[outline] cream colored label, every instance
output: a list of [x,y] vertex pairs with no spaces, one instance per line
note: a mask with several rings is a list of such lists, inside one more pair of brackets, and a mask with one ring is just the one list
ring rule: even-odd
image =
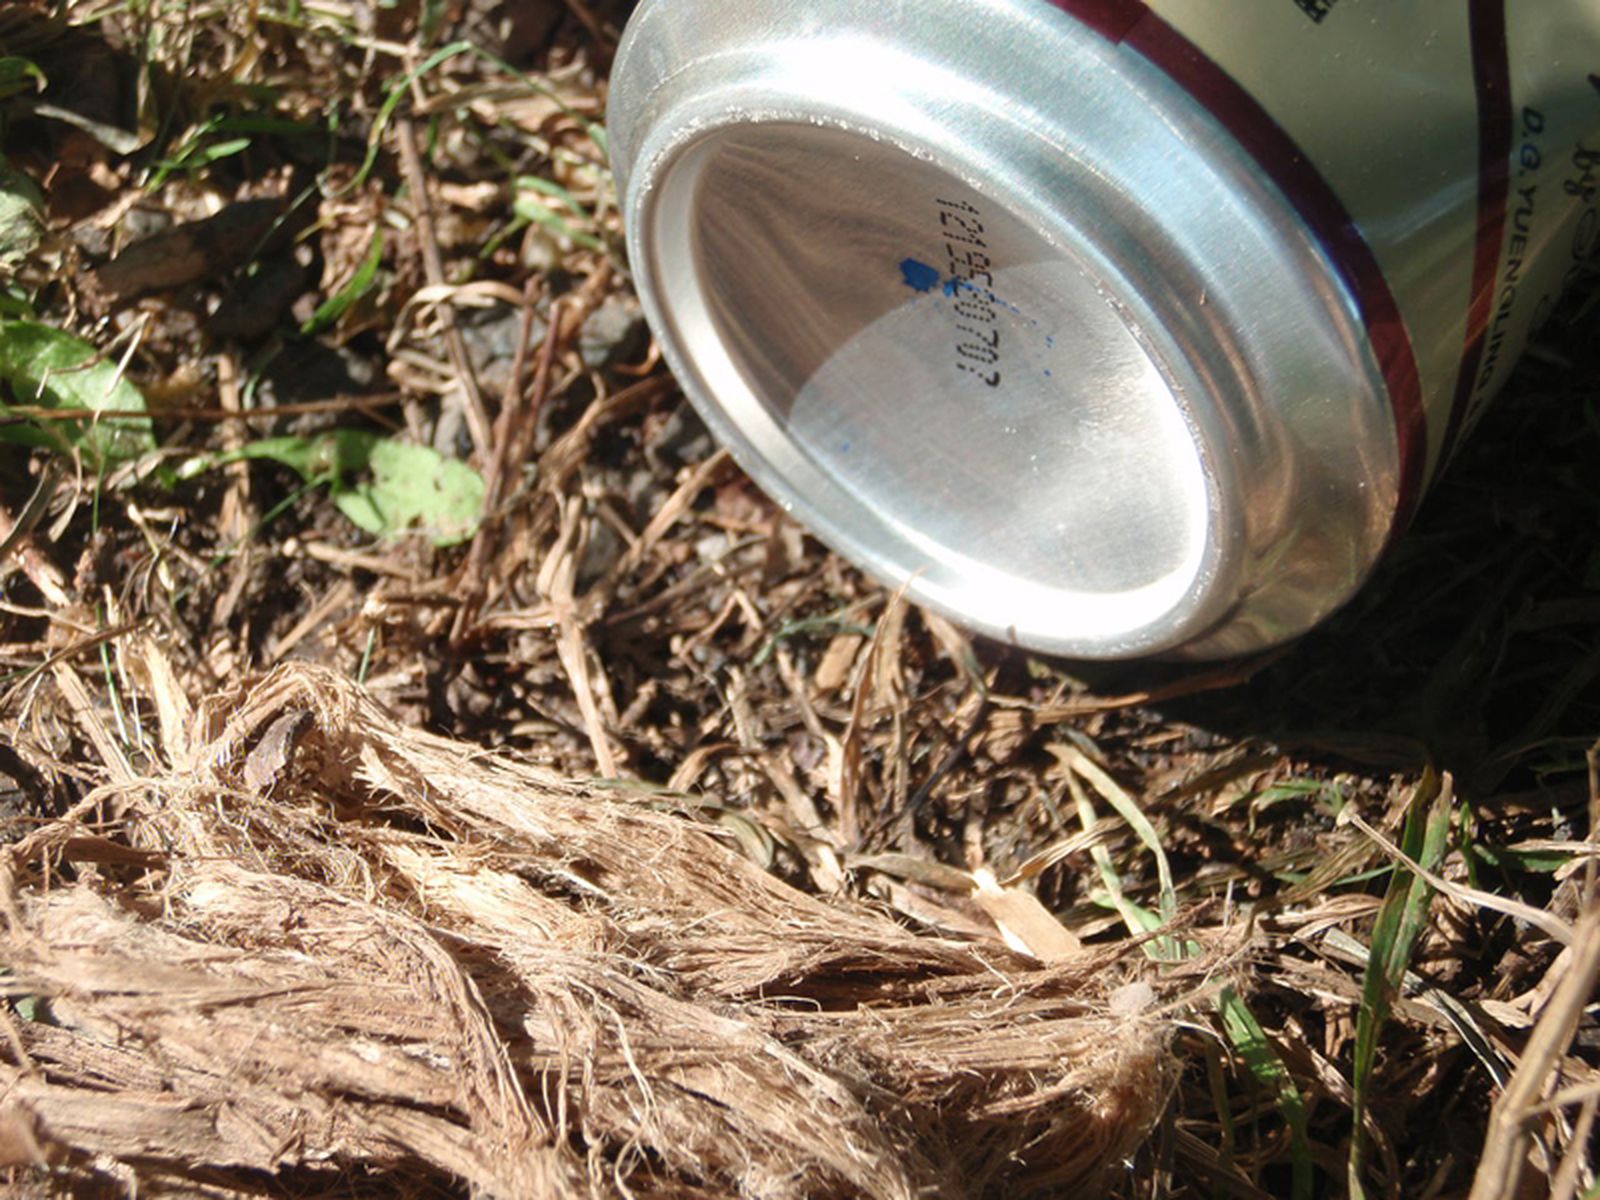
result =
[[[1213,0],[1155,0],[1149,6],[1235,79],[1301,149],[1341,202],[1375,255],[1403,316],[1418,369],[1428,425],[1427,473],[1436,467],[1458,392],[1465,398],[1462,431],[1475,421],[1579,264],[1596,247],[1600,188],[1600,4],[1593,0],[1503,1],[1509,97],[1485,96],[1484,105],[1509,105],[1510,140],[1499,254],[1475,366],[1467,350],[1480,216],[1480,111],[1469,3],[1396,3],[1391,0],[1258,0],[1224,7]],[[1465,360],[1473,378],[1458,384]],[[1500,54],[1499,46],[1485,45],[1478,53]]]

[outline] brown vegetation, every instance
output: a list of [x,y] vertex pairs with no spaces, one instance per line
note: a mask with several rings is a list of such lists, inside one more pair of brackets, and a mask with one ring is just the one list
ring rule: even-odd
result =
[[[1592,1196],[1597,1079],[1595,876],[1600,732],[1600,397],[1593,280],[1579,284],[1406,539],[1351,609],[1297,646],[1240,665],[1074,665],[975,640],[861,579],[752,488],[682,404],[638,317],[603,155],[604,73],[625,6],[598,0],[44,4],[0,8],[1,71],[0,232],[0,945],[0,1162],[22,1192],[217,1195],[1065,1195],[1206,1196]],[[14,358],[22,345],[93,357],[40,372]]]

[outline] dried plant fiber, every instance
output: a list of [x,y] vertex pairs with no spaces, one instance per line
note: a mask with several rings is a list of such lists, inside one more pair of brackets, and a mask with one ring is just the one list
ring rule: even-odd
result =
[[1046,967],[1001,945],[927,937],[856,901],[812,897],[763,872],[713,827],[648,796],[572,783],[396,724],[358,687],[325,670],[294,665],[190,713],[170,696],[162,707],[165,772],[125,777],[0,855],[6,1026],[0,1039],[0,1157],[19,1183],[70,1190],[96,1182],[145,1195],[471,1195],[501,1197],[865,1197],[1090,1195],[1148,1130],[1167,1092],[1166,1025],[1152,1012],[1113,1012],[1108,997],[1132,970],[1095,953]]

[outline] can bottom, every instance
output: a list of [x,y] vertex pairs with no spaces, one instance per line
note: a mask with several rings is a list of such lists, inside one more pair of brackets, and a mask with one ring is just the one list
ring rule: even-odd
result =
[[873,133],[837,126],[762,121],[707,132],[657,179],[651,204],[653,274],[671,294],[663,320],[701,399],[712,397],[712,422],[751,473],[834,545],[883,578],[908,582],[913,595],[990,632],[1034,645],[1146,647],[1180,637],[1203,608],[1215,499],[1201,444],[1166,378],[1084,264],[951,169]]
[[1202,100],[1139,52],[1039,0],[989,0],[975,22],[969,0],[919,0],[913,21],[900,6],[652,0],[631,23],[613,74],[611,137],[638,291],[667,358],[690,397],[754,478],[832,546],[893,586],[981,631],[1044,651],[1099,659],[1163,653],[1213,657],[1262,649],[1303,632],[1351,596],[1387,542],[1401,493],[1400,440],[1379,354],[1355,297],[1315,228]]

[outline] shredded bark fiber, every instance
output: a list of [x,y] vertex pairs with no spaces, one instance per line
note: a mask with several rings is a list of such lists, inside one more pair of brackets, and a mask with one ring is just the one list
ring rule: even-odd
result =
[[763,872],[680,801],[572,783],[397,724],[356,686],[323,669],[293,665],[187,715],[170,698],[162,713],[168,773],[112,784],[0,857],[9,1020],[0,1044],[0,1157],[68,1189],[117,1180],[153,1193],[712,1197],[1089,1194],[1154,1121],[1169,1085],[1165,1019],[1110,1000],[1136,968],[1093,952],[1047,968],[1001,945],[925,937],[856,902],[812,898]]

